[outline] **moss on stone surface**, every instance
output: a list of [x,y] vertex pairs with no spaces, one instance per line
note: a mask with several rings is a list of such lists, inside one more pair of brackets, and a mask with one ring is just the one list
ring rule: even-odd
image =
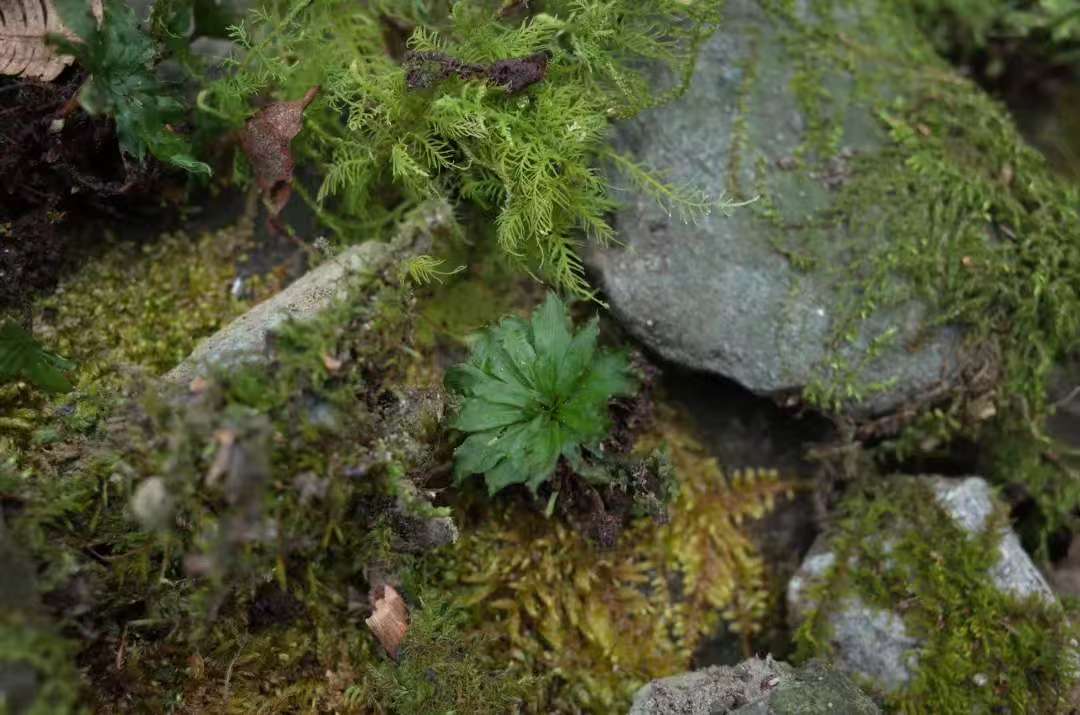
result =
[[938,504],[932,491],[917,479],[898,477],[853,489],[844,499],[830,534],[835,561],[809,600],[822,606],[812,612],[796,634],[800,658],[830,655],[826,610],[848,594],[855,594],[871,605],[892,611],[903,604],[900,614],[911,635],[925,642],[919,650],[917,673],[904,688],[885,697],[889,708],[897,712],[989,712],[1006,703],[1017,712],[1062,712],[1074,680],[1075,628],[1069,623],[1070,613],[1035,596],[1021,600],[1000,590],[991,582],[990,571],[999,554],[997,545],[1007,514],[999,510],[976,535],[963,530]]
[[524,504],[488,505],[480,518],[462,517],[465,536],[436,568],[448,588],[465,591],[462,597],[476,624],[490,631],[492,652],[509,657],[517,671],[540,678],[529,702],[531,712],[614,712],[627,707],[635,690],[650,679],[686,670],[696,647],[717,628],[721,619],[735,630],[750,635],[760,626],[767,592],[762,564],[746,522],[763,515],[790,492],[790,485],[768,470],[725,473],[693,438],[683,417],[664,409],[658,427],[638,443],[641,450],[666,442],[681,485],[667,524],[641,519],[623,533],[612,550],[604,550],[567,524],[544,518],[537,507]]
[[74,648],[72,643],[53,631],[49,625],[26,621],[10,613],[0,614],[0,676],[5,680],[3,690],[0,694],[0,715],[48,715],[83,712],[78,705],[78,675],[72,659]]
[[[752,208],[772,231],[774,247],[800,270],[814,270],[835,284],[846,297],[834,320],[834,349],[804,396],[811,404],[834,412],[867,399],[883,386],[859,383],[860,365],[834,357],[845,346],[853,346],[869,315],[918,300],[928,308],[923,322],[926,335],[943,325],[957,325],[966,332],[966,353],[941,382],[883,421],[860,426],[862,436],[902,435],[884,445],[904,456],[934,452],[956,436],[986,440],[1003,456],[988,460],[988,477],[1018,486],[1037,501],[1045,519],[1045,532],[1072,522],[1080,499],[1076,464],[1045,437],[1041,425],[1050,408],[1045,391],[1050,368],[1078,345],[1080,326],[1080,188],[1054,175],[1041,154],[1026,144],[1002,105],[946,64],[920,30],[918,11],[909,2],[822,0],[807,4],[764,2],[774,20],[785,28],[788,53],[797,64],[791,87],[808,121],[798,159],[803,170],[825,181],[832,198],[828,210],[792,217],[779,196],[767,196]],[[870,151],[844,148],[848,136],[861,137],[868,131],[881,137],[881,147]],[[887,327],[862,350],[869,361],[897,339]],[[865,235],[888,238],[869,249],[866,242],[840,244],[843,261],[821,260],[837,251],[836,241]],[[849,107],[866,106],[872,126],[854,125]],[[767,190],[761,186],[740,186],[743,197]],[[830,82],[843,85],[843,91],[823,92]],[[918,349],[919,338],[900,348]],[[1017,460],[1017,453],[1034,455],[1034,459]]]

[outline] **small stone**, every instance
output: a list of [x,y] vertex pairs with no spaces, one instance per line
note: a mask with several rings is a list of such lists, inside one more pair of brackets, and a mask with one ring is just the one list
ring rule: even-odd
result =
[[154,476],[143,480],[136,489],[131,500],[131,509],[138,520],[146,529],[156,529],[165,525],[172,511],[172,499],[168,492],[163,478]]
[[976,673],[972,679],[974,684],[978,687],[984,687],[988,684],[989,680],[986,675],[981,673]]
[[629,715],[794,715],[825,712],[834,709],[846,715],[876,715],[879,711],[876,705],[846,676],[819,661],[812,661],[798,669],[767,657],[749,659],[734,667],[717,666],[653,681],[639,690],[634,699]]

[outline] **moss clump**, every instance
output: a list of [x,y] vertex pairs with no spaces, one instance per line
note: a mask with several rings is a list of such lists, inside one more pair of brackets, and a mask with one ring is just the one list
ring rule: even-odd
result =
[[483,633],[466,631],[467,617],[464,611],[442,602],[438,595],[420,598],[420,607],[411,611],[408,630],[396,663],[385,661],[377,666],[370,666],[362,678],[361,684],[350,687],[345,694],[345,701],[354,707],[363,707],[365,712],[399,715],[426,715],[430,713],[467,713],[479,715],[504,715],[515,712],[535,683],[532,678],[512,674],[508,664],[492,658]]
[[888,705],[898,712],[990,712],[1007,702],[1016,712],[1060,712],[1074,677],[1074,631],[1064,610],[1034,596],[1022,601],[999,590],[990,579],[990,570],[1000,556],[997,546],[1008,515],[1000,509],[980,533],[965,532],[939,505],[931,489],[918,479],[900,477],[856,488],[843,500],[830,535],[836,563],[816,587],[811,598],[818,606],[796,634],[800,657],[830,654],[826,611],[846,594],[856,594],[869,604],[891,611],[904,604],[900,613],[911,635],[925,641],[919,651],[918,672],[907,686],[887,697]]
[[0,453],[10,454],[41,471],[50,471],[50,455],[72,459],[76,451],[74,444],[60,445],[64,433],[93,433],[137,371],[157,376],[175,365],[201,340],[242,312],[246,304],[229,294],[237,264],[251,245],[252,223],[242,218],[235,227],[202,234],[197,239],[181,234],[167,234],[150,243],[138,244],[112,240],[98,253],[88,257],[81,269],[60,283],[55,292],[35,302],[32,313],[35,339],[76,362],[76,394],[50,397],[22,383],[0,385]]
[[465,522],[465,535],[441,566],[442,578],[453,588],[464,590],[463,600],[478,625],[492,632],[492,655],[510,659],[516,670],[542,679],[529,704],[534,712],[611,712],[627,706],[634,691],[648,680],[688,669],[694,648],[723,620],[749,636],[759,625],[767,592],[762,565],[744,521],[762,516],[791,488],[772,472],[743,472],[728,476],[689,435],[684,420],[672,413],[664,413],[655,431],[640,440],[642,450],[666,442],[681,485],[667,524],[644,518],[627,528],[611,550],[604,550],[565,524],[543,518],[533,506],[511,505],[493,516],[487,510],[483,522]]
[[81,711],[78,705],[78,675],[73,658],[75,648],[71,642],[63,638],[46,625],[27,622],[10,612],[0,613],[0,671],[4,679],[4,690],[0,692],[0,715],[62,715]]
[[348,297],[310,323],[286,325],[275,332],[268,365],[227,369],[190,388],[162,392],[160,386],[112,373],[109,378],[122,386],[90,437],[59,422],[58,447],[72,450],[53,459],[43,451],[4,466],[2,492],[20,505],[11,532],[43,565],[40,589],[68,593],[81,626],[97,634],[94,640],[76,645],[80,662],[95,687],[83,694],[101,710],[123,712],[130,702],[161,710],[290,712],[313,707],[342,708],[344,693],[375,658],[366,617],[365,584],[406,572],[416,553],[438,546],[454,530],[410,481],[437,467],[441,445],[441,392],[408,386],[418,354],[410,348],[415,301],[393,274],[360,278]]
[[59,286],[54,294],[40,300],[34,308],[35,335],[58,352],[76,361],[93,380],[99,370],[113,370],[121,364],[140,365],[154,375],[162,374],[189,354],[196,344],[245,310],[245,303],[233,297],[229,290],[236,275],[236,264],[251,246],[250,226],[242,222],[238,227],[204,234],[194,238],[181,234],[166,234],[149,243],[138,244],[115,241]]

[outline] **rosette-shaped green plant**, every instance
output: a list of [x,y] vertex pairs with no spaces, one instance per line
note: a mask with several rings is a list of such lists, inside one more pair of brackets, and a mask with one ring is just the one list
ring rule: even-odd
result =
[[632,395],[637,388],[625,354],[597,349],[598,323],[596,317],[575,335],[565,304],[551,293],[528,321],[511,316],[476,336],[469,359],[448,372],[447,385],[464,399],[452,427],[468,435],[455,452],[455,481],[459,483],[473,474],[484,474],[491,495],[512,484],[526,484],[533,492],[552,475],[561,456],[579,464],[582,447],[597,446],[611,428],[607,405],[613,397]]

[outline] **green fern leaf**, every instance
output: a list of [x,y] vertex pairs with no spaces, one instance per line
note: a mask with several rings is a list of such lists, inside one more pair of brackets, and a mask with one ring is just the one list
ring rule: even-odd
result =
[[89,4],[82,0],[56,0],[56,7],[65,24],[77,34],[79,41],[74,42],[62,37],[52,38],[59,48],[76,57],[91,76],[79,94],[80,105],[91,115],[106,114],[115,118],[118,141],[122,152],[140,161],[149,153],[163,161],[195,174],[211,175],[210,166],[193,158],[187,140],[171,131],[166,124],[182,116],[183,106],[168,95],[151,70],[158,53],[153,39],[139,27],[138,20],[131,8],[118,0],[105,0],[103,21],[99,27],[90,15]]
[[608,403],[612,397],[632,395],[637,388],[624,354],[597,351],[598,322],[595,318],[575,334],[565,304],[552,293],[528,321],[509,317],[475,338],[469,360],[448,372],[446,385],[464,399],[452,427],[468,435],[455,452],[455,481],[460,482],[474,474],[484,474],[491,495],[512,484],[524,484],[534,492],[554,472],[560,456],[576,459],[582,446],[597,444],[609,431]]
[[15,323],[6,323],[0,329],[0,383],[18,380],[24,380],[44,391],[58,393],[69,392],[73,387],[64,374],[75,369],[75,364],[57,355],[47,352],[28,333]]

